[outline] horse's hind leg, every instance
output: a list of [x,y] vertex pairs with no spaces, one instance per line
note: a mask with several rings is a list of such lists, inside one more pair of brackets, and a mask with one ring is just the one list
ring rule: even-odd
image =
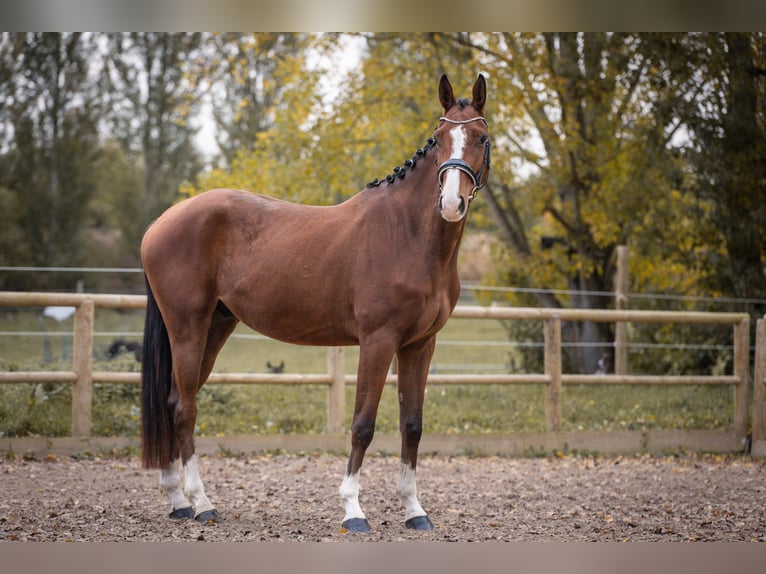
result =
[[214,366],[215,361],[224,344],[235,328],[239,321],[220,301],[214,312],[208,332],[201,368],[200,387],[206,382]]
[[171,461],[168,468],[162,469],[160,473],[160,488],[170,500],[171,504],[171,510],[168,517],[175,519],[186,519],[194,517],[194,509],[192,504],[186,496],[182,488],[181,471],[181,463],[180,458],[177,452],[173,452]]
[[[192,515],[201,522],[216,521],[220,518],[217,511],[207,496],[199,472],[193,438],[194,426],[196,422],[196,394],[209,375],[214,363],[215,358],[238,321],[233,316],[217,309],[206,317],[200,316],[195,320],[186,320],[184,325],[175,325],[168,329],[172,348],[174,385],[169,400],[173,413],[175,437],[171,466],[162,471],[160,479],[161,487],[171,500],[172,508],[170,516],[176,518],[186,518]],[[178,465],[179,458],[183,465],[183,490]]]
[[[208,331],[201,363],[199,377],[195,395],[207,380],[214,366],[215,359],[239,321],[224,307],[219,305],[213,313]],[[196,510],[195,519],[202,522],[212,521],[216,522],[220,519],[219,514],[206,495],[199,472],[192,445],[192,456],[184,464],[185,490]]]
[[[169,466],[161,470],[160,479],[160,487],[169,498],[171,503],[170,518],[190,518],[202,511],[214,510],[206,496],[200,479],[194,454],[193,432],[196,419],[196,393],[199,385],[200,369],[204,347],[207,324],[193,324],[186,322],[181,326],[168,321],[168,332],[172,353],[172,376],[173,382],[168,402],[173,420],[174,437]],[[180,470],[183,465],[183,476]]]
[[398,484],[398,494],[405,511],[405,525],[409,528],[420,530],[430,530],[434,528],[432,523],[418,501],[416,483],[416,470],[419,444],[422,432],[422,423],[424,395],[428,371],[435,346],[435,336],[424,343],[404,348],[398,352],[398,386],[400,409],[400,429],[402,440],[400,474]]

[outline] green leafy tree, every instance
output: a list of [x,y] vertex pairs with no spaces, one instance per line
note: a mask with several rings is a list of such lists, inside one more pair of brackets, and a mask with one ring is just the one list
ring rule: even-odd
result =
[[[766,134],[766,36],[762,33],[711,33],[698,35],[690,39],[705,57],[700,68],[701,78],[707,87],[703,105],[690,109],[689,120],[692,134],[689,154],[695,170],[695,184],[691,190],[710,203],[709,220],[717,232],[710,237],[710,242],[718,241],[719,248],[711,252],[708,265],[717,271],[706,282],[713,292],[735,297],[766,299],[766,278],[763,273],[766,260]],[[763,305],[754,307],[754,315],[763,315]]]
[[137,258],[141,237],[147,225],[177,198],[178,188],[183,182],[192,180],[202,168],[202,162],[194,139],[198,129],[191,120],[197,115],[202,95],[201,82],[206,76],[201,33],[132,33],[128,34],[110,34],[101,88],[109,105],[108,124],[114,139],[119,142],[141,176],[142,184],[122,205],[124,210],[129,212],[130,225],[123,229],[125,243]]
[[[24,244],[12,250],[11,263],[32,265],[77,265],[84,257],[82,225],[88,202],[95,190],[90,164],[98,156],[98,98],[91,79],[89,63],[96,49],[94,37],[86,34],[28,33],[24,34],[5,34],[0,38],[3,96],[0,105],[0,120],[5,128],[0,150],[0,185],[6,189],[4,201],[14,210],[5,213],[16,220],[9,227],[23,230]],[[57,279],[41,277],[42,282]],[[65,276],[57,281],[68,281]]]

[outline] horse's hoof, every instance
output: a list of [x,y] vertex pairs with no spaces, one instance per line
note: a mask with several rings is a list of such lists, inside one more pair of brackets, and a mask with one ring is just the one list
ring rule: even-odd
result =
[[172,511],[169,515],[170,519],[178,520],[189,519],[194,518],[194,511],[192,507],[186,507],[184,508],[176,509]]
[[220,516],[216,509],[212,509],[207,511],[204,511],[195,516],[195,520],[201,523],[205,524],[210,522],[215,523],[221,522]]
[[346,520],[342,523],[342,527],[351,532],[370,532],[371,528],[368,522],[365,518],[351,518]]
[[426,516],[419,516],[408,519],[404,524],[408,528],[418,530],[433,530],[434,526],[430,519]]

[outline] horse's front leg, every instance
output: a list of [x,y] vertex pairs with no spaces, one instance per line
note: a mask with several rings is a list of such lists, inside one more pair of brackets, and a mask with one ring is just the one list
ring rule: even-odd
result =
[[432,530],[434,526],[418,501],[416,483],[416,472],[419,443],[422,435],[422,426],[424,395],[429,367],[435,346],[435,336],[424,342],[403,348],[398,353],[398,393],[400,409],[400,429],[402,440],[400,474],[398,484],[398,494],[405,511],[405,525],[409,528],[420,530]]
[[339,490],[345,513],[342,526],[351,532],[369,532],[371,528],[359,503],[359,473],[367,449],[373,438],[378,407],[389,366],[393,357],[395,346],[392,338],[378,335],[361,342],[354,413],[351,430],[351,451],[345,475]]

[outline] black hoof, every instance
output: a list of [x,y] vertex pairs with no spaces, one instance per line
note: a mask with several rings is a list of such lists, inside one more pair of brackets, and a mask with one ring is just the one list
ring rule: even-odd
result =
[[195,520],[199,522],[204,524],[209,522],[216,523],[220,522],[220,516],[216,509],[211,509],[213,510],[204,511],[195,516]]
[[408,519],[404,524],[408,528],[418,530],[433,530],[434,526],[430,519],[426,516],[419,516]]
[[176,509],[172,511],[169,515],[170,518],[176,520],[189,519],[194,518],[194,511],[192,507],[186,507],[184,508]]
[[370,532],[371,528],[368,522],[365,518],[351,518],[346,520],[342,523],[342,527],[351,532]]

